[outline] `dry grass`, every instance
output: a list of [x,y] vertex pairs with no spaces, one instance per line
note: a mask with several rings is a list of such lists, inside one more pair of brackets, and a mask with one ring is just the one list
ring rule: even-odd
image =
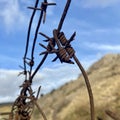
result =
[[[120,113],[120,64],[120,55],[107,55],[99,61],[92,65],[88,71],[88,76],[90,80],[93,91],[95,103],[96,117],[96,118],[99,117],[103,119],[104,120],[111,120],[110,117],[105,114],[105,110],[108,109],[112,110],[116,113]],[[78,79],[79,80],[71,81],[72,82],[66,84],[57,90],[52,91],[51,93],[46,95],[42,97],[38,101],[38,102],[43,109],[48,119],[49,120],[90,120],[89,102],[88,95],[83,78],[81,75]],[[38,120],[40,119],[40,115],[38,111],[35,108],[34,115],[32,116],[32,120]],[[0,108],[0,110],[4,111],[9,109],[5,107],[2,108]]]
[[[5,106],[0,106],[0,113],[10,112],[11,110],[11,105],[3,105]],[[0,120],[3,120],[3,118],[8,118],[10,116],[6,115],[2,116],[4,115],[0,115]]]
[[[120,62],[117,60],[120,60],[120,55],[108,55],[104,57],[99,61],[97,62],[92,66],[90,68],[88,71],[88,76],[90,80],[93,91],[95,101],[96,117],[97,118],[98,116],[104,119],[105,120],[109,120],[109,117],[105,114],[105,110],[108,109],[112,110],[119,113],[120,111],[120,87],[119,89],[120,81]],[[63,86],[57,90],[52,93],[47,95],[42,98],[41,98],[39,102],[42,103],[42,107],[46,113],[49,119],[50,120],[55,120],[55,118],[59,120],[88,120],[90,119],[89,104],[88,96],[84,81],[82,76],[80,76],[78,80],[74,81]]]

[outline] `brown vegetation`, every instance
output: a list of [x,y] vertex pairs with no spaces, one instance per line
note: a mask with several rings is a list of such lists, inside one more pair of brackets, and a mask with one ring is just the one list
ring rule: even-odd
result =
[[[96,119],[101,120],[112,120],[112,118],[117,117],[118,119],[119,120],[120,112],[120,62],[120,55],[118,54],[110,54],[108,55],[107,55],[102,58],[97,62],[90,67],[87,72],[90,80],[94,96],[95,101],[95,105]],[[45,113],[47,117],[48,120],[90,120],[89,103],[88,95],[84,81],[82,76],[80,75],[78,79],[65,84],[65,85],[56,90],[54,90],[50,93],[41,97],[38,101],[38,102]],[[34,113],[32,117],[33,120],[39,120],[41,115],[40,115],[38,110],[35,107]],[[10,108],[9,109],[6,107],[2,106],[1,108],[0,106],[0,112],[9,112]],[[111,117],[108,115],[111,113]]]
[[[110,120],[110,118],[105,112],[107,109],[112,111],[119,115],[120,111],[120,87],[119,89],[120,83],[120,55],[118,54],[116,55],[110,54],[108,55],[107,55],[102,58],[97,62],[90,67],[87,73],[90,80],[93,91],[95,102],[96,118],[98,118],[104,120]],[[68,83],[57,90],[50,93],[40,98],[39,103],[42,107],[46,114],[48,119],[51,120],[57,120],[55,119],[62,120],[90,120],[89,103],[88,96],[85,84],[82,76],[81,76],[76,80],[69,83]]]

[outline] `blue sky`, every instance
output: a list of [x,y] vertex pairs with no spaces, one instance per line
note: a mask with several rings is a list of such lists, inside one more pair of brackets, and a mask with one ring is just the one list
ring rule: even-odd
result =
[[[76,55],[81,62],[85,68],[88,68],[91,64],[99,59],[106,54],[111,53],[120,53],[120,40],[119,42],[120,36],[120,15],[119,13],[120,9],[119,4],[120,6],[120,0],[72,0],[71,5],[64,23],[62,30],[65,34],[68,39],[75,30],[77,32],[75,39],[72,43],[73,48],[76,50]],[[0,97],[1,101],[6,101],[13,100],[12,93],[15,97],[19,92],[15,93],[12,92],[18,88],[11,86],[11,92],[8,96],[8,91],[6,88],[3,92],[1,88],[6,87],[13,81],[17,84],[15,86],[20,85],[20,82],[15,82],[17,78],[16,77],[19,72],[20,68],[17,66],[22,65],[22,59],[24,54],[26,38],[27,38],[27,29],[29,21],[30,16],[32,11],[26,8],[29,6],[34,6],[34,0],[0,0],[0,80],[4,80],[4,82],[1,82],[0,89]],[[43,89],[44,94],[50,86],[50,89],[56,88],[56,84],[61,85],[70,80],[74,79],[78,76],[80,72],[76,65],[72,65],[64,64],[61,65],[59,61],[52,63],[51,60],[55,57],[50,55],[42,67],[38,74],[38,78],[35,79],[40,79],[40,82],[36,80],[34,87],[35,88],[37,87],[37,83],[43,84]],[[48,0],[48,2],[56,2],[58,6],[49,7],[47,13],[46,23],[40,27],[40,31],[47,34],[52,37],[52,30],[57,28],[66,0],[61,1],[59,0]],[[44,38],[39,35],[38,36],[37,44],[36,45],[35,56],[36,66],[43,57],[38,55],[42,50],[38,44],[40,42],[44,44],[42,41]],[[33,23],[32,30],[30,46],[32,45],[32,40],[36,24],[37,18],[38,13],[35,18]],[[60,73],[59,80],[56,72]],[[57,78],[57,82],[55,81]],[[42,2],[42,0],[39,1]],[[70,71],[71,71],[71,76]],[[42,81],[43,78],[43,83]]]

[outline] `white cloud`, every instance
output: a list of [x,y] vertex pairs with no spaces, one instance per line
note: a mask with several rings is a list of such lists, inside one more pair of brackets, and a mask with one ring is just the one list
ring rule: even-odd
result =
[[[15,29],[21,29],[19,28],[23,27],[24,24],[26,24],[27,18],[27,16],[20,10],[20,6],[18,0],[11,0],[7,1],[9,0],[2,1],[4,0],[0,1],[2,11],[1,9],[0,13],[0,17],[3,22],[5,25],[6,29],[8,32],[14,28]],[[14,27],[16,26],[17,28]]]
[[73,80],[77,78],[80,73],[80,71],[77,66],[73,65],[65,64],[61,64],[63,65],[57,65],[51,68],[46,67],[40,70],[40,72],[35,76],[33,84],[34,84],[34,89],[38,88],[39,84],[40,85],[42,86],[41,93],[45,93],[49,92],[53,89],[57,89],[60,86],[71,80]]
[[[30,6],[34,6],[35,3],[33,1],[15,0],[1,0],[0,3],[0,10],[1,8],[0,14],[0,18],[2,22],[3,22],[5,27],[7,31],[8,32],[12,31],[14,27],[14,31],[15,29],[22,29],[20,28],[24,29],[22,28],[26,29],[23,27],[28,25],[27,24],[30,18],[29,14],[30,15],[32,10],[27,10],[27,7]],[[47,11],[47,15],[49,16],[53,15],[54,8],[53,6],[49,6]],[[55,2],[52,0],[48,1],[51,2]],[[33,25],[34,27],[34,25],[36,21],[34,21]],[[39,7],[40,5],[42,3],[39,3]],[[26,12],[25,10],[26,8]],[[15,27],[16,25],[16,28]]]
[[101,50],[105,51],[103,50],[107,51],[112,52],[118,51],[119,53],[120,49],[120,45],[118,43],[118,45],[104,44],[90,43],[85,43],[86,46],[92,49]]
[[[33,82],[33,90],[37,91],[38,88],[41,84],[42,88],[41,93],[46,93],[53,89],[55,89],[67,82],[71,80],[73,80],[77,78],[80,72],[77,66],[73,65],[64,64],[66,65],[59,66],[59,65],[53,68],[44,68],[39,71],[36,75]],[[24,81],[24,77],[23,76],[19,77],[17,76],[19,72],[18,70],[10,70],[0,69],[0,82],[1,80],[0,87],[0,102],[14,101],[17,96],[18,96],[20,91],[19,87],[22,83]]]
[[[39,70],[39,72],[38,72],[33,80],[33,85],[32,83],[33,92],[34,90],[37,94],[37,90],[39,86],[42,86],[41,91],[41,93],[47,93],[54,89],[56,89],[62,85],[72,80],[75,80],[81,73],[81,72],[76,64],[72,65],[63,63],[64,64],[56,64],[50,68],[46,67]],[[5,102],[14,101],[16,99],[19,94],[21,89],[18,87],[23,83],[24,79],[24,76],[19,76],[18,78],[18,75],[20,71],[18,70],[12,70],[4,69],[0,69],[0,82],[1,80],[0,87],[0,104],[1,102]],[[95,60],[88,60],[88,55],[87,57],[83,59],[85,60],[81,60],[81,62],[84,68],[88,68]]]
[[[119,0],[83,0],[79,3],[83,5],[82,6],[86,8],[99,7],[103,8],[115,5],[115,4],[119,4],[120,2]],[[75,1],[79,2],[79,0],[77,0]]]
[[14,98],[18,93],[17,94],[18,90],[18,85],[22,85],[21,84],[22,81],[18,80],[17,74],[18,76],[19,71],[13,70],[8,70],[0,69],[0,82],[1,80],[0,89],[0,102],[5,102],[13,100],[13,96]]

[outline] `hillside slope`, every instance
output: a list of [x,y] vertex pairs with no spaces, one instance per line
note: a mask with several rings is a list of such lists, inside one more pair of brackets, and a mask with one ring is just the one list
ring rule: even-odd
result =
[[[91,66],[87,72],[92,88],[94,96],[96,114],[96,118],[99,117],[103,119],[104,120],[111,120],[110,117],[105,114],[105,109],[109,109],[113,111],[117,114],[120,113],[120,55],[118,54],[109,54],[100,59],[100,60]],[[84,81],[82,75],[76,80],[66,84],[57,90],[53,90],[51,93],[44,96],[40,98],[39,103],[46,115],[48,119],[49,120],[90,120],[89,102],[88,95]],[[38,110],[35,109],[34,115],[34,119],[35,119],[39,118]]]
[[[99,117],[103,119],[101,120],[112,120],[110,117],[105,114],[105,110],[109,109],[110,110],[119,115],[120,115],[120,54],[108,54],[95,63],[88,69],[87,73],[90,81],[94,96],[95,106],[96,118]],[[48,119],[49,120],[90,120],[89,101],[88,94],[87,92],[85,83],[82,75],[80,75],[80,77],[76,80],[69,83],[67,83],[63,86],[56,90],[54,90],[50,93],[46,95],[41,97],[38,101],[39,104],[45,113]],[[3,105],[1,106],[0,107],[0,112],[9,112],[11,108],[12,107],[7,105]],[[41,116],[39,113],[39,111],[35,108],[32,120],[39,120]],[[0,116],[0,120],[2,116]],[[9,116],[5,116],[3,117],[7,117]]]

